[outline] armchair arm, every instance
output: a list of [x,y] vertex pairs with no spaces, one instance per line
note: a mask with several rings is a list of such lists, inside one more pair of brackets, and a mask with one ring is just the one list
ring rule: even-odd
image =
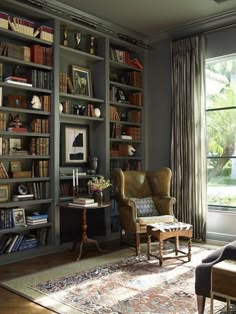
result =
[[134,201],[127,198],[120,200],[120,219],[122,227],[126,230],[131,232],[135,232],[136,228],[136,224],[137,212],[136,206]]
[[159,213],[159,215],[173,215],[174,217],[173,208],[174,203],[175,205],[176,200],[174,197],[166,196],[153,196],[153,200],[157,209]]
[[[195,274],[195,290],[196,294],[201,295],[208,297],[210,297],[211,281],[211,270],[212,266],[226,259],[231,259],[236,260],[236,241],[233,242],[228,244],[222,249],[224,250],[218,250],[216,251],[220,253],[219,255],[216,259],[212,261],[207,263],[203,263],[196,267]],[[207,261],[207,257],[203,260]]]

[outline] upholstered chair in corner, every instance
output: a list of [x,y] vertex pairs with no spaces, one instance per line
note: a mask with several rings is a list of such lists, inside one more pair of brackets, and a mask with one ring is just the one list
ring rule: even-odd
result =
[[[236,260],[236,241],[234,241],[214,251],[201,261],[203,262],[200,265],[196,267],[195,274],[195,291],[197,298],[198,314],[203,314],[205,306],[205,301],[207,297],[210,298],[211,288],[211,270],[212,266],[226,259],[231,259]],[[225,301],[225,299],[216,297],[218,300]],[[234,300],[232,303],[236,303]]]
[[176,221],[173,212],[173,206],[175,203],[175,198],[170,196],[170,188],[172,172],[169,168],[165,167],[157,171],[122,171],[122,169],[115,169],[112,175],[114,194],[119,206],[121,230],[121,242],[124,233],[134,233],[136,241],[135,245],[136,249],[136,254],[140,255],[140,235],[147,232],[146,228],[148,224],[163,222],[171,222]]

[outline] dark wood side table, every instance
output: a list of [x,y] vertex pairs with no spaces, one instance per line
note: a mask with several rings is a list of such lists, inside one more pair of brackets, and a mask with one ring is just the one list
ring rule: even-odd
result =
[[87,210],[92,209],[102,209],[111,206],[111,202],[104,202],[103,204],[95,206],[90,206],[86,205],[86,207],[82,205],[71,205],[68,203],[60,203],[57,205],[58,207],[71,208],[82,211],[82,215],[81,228],[82,234],[80,239],[75,239],[73,242],[73,248],[71,249],[76,250],[78,245],[79,247],[78,255],[77,257],[77,261],[80,259],[82,252],[83,245],[91,243],[95,244],[96,247],[99,252],[105,252],[105,251],[101,249],[97,240],[88,238],[87,233],[87,227],[88,229],[87,222]]
[[227,313],[230,313],[230,300],[232,300],[236,301],[236,260],[224,260],[214,265],[213,266],[211,272],[211,308],[210,313],[213,314],[214,310],[213,311],[213,306],[214,296],[225,298],[227,303]]

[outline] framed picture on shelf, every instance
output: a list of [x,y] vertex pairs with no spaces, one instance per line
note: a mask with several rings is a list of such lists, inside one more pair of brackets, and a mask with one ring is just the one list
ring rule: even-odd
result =
[[28,108],[27,107],[27,98],[25,96],[21,95],[8,95],[8,97],[9,107],[24,109]]
[[25,217],[25,213],[24,208],[14,208],[13,210],[12,208],[13,223],[15,227],[18,226],[22,226],[26,225]]
[[74,65],[72,65],[72,78],[74,90],[76,94],[92,97],[92,86],[91,73],[90,69],[85,68]]
[[21,151],[22,147],[22,139],[18,138],[10,138],[9,141],[9,154],[13,154],[17,152],[17,151]]
[[72,166],[77,164],[86,163],[88,160],[88,125],[79,125],[65,124],[61,123],[61,145],[62,143],[61,150],[61,166]]
[[11,160],[10,165],[11,172],[22,171],[22,168],[21,161],[12,161]]
[[128,102],[127,97],[124,90],[119,88],[117,89],[116,98],[118,102]]
[[9,200],[9,185],[0,185],[0,202],[5,202]]

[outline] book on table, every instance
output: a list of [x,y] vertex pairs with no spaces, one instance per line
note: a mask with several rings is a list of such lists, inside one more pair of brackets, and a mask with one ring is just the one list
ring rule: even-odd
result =
[[90,198],[84,198],[80,197],[82,198],[78,197],[80,198],[74,198],[73,201],[75,203],[84,205],[85,204],[90,204],[94,203],[94,199]]
[[99,203],[95,202],[88,204],[80,204],[72,202],[69,202],[68,204],[69,206],[73,206],[82,208],[87,207],[95,207],[99,205],[97,204]]

